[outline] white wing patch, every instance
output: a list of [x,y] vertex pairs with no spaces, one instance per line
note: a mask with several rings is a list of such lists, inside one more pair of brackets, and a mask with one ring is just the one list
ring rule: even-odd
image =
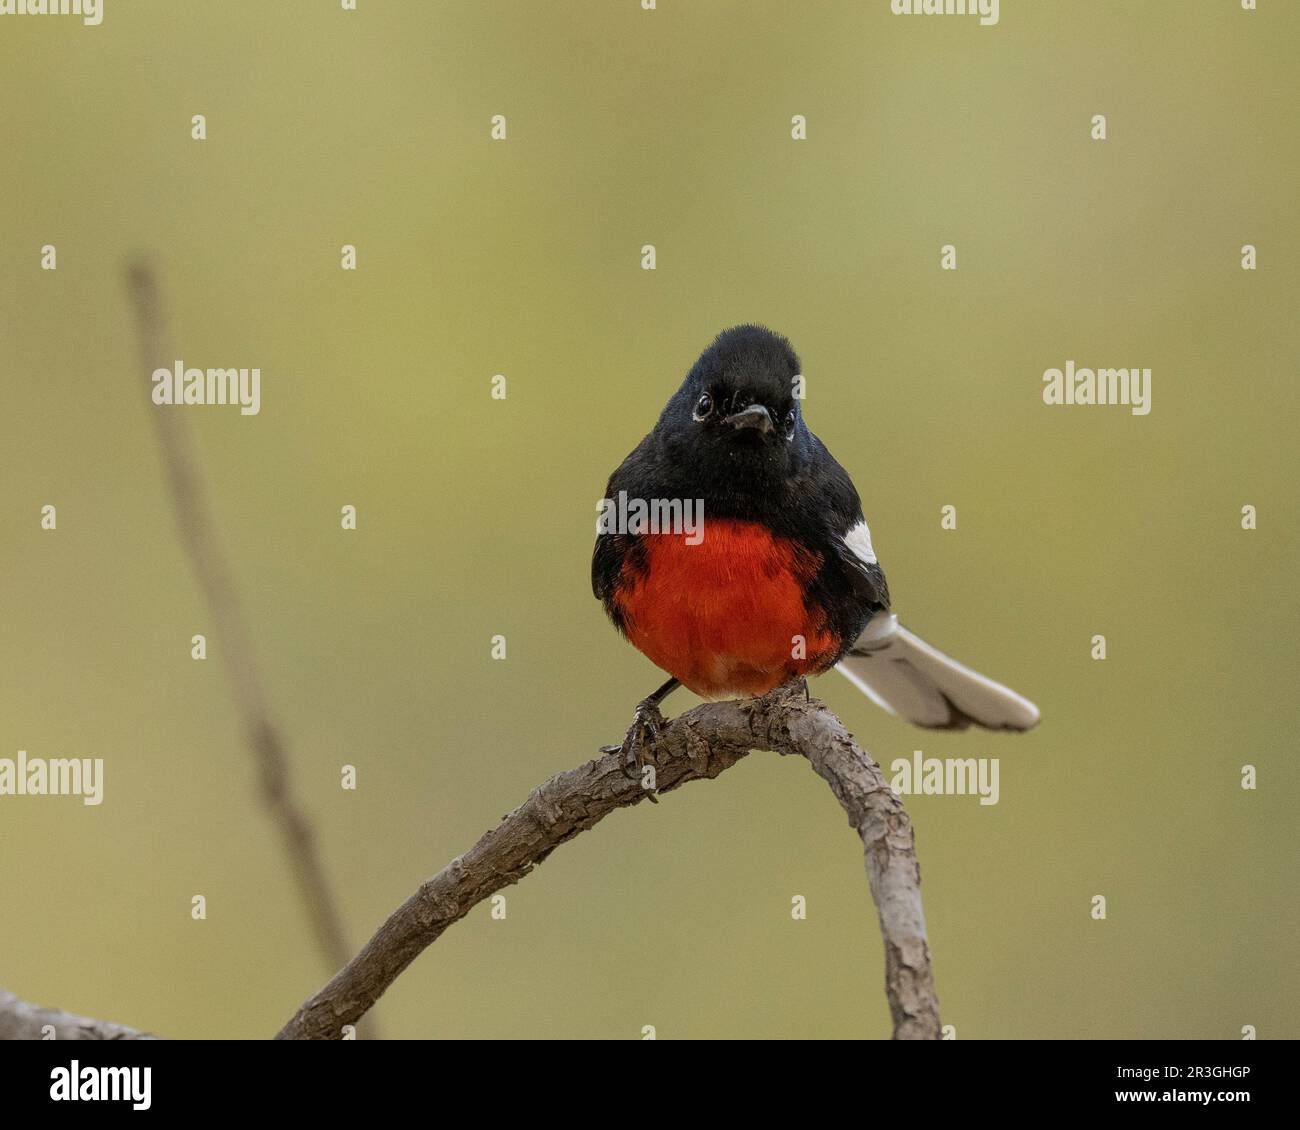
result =
[[866,564],[877,564],[877,559],[873,548],[869,529],[865,521],[860,521],[845,534],[843,539],[845,544],[853,553],[857,557]]

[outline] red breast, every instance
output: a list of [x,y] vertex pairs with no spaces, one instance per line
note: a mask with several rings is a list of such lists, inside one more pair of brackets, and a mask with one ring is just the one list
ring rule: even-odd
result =
[[827,629],[825,615],[806,606],[804,591],[821,566],[821,557],[755,523],[714,519],[704,523],[701,543],[689,545],[684,534],[645,535],[643,568],[626,561],[615,599],[623,615],[627,638],[653,662],[703,698],[762,694],[790,679],[823,670],[838,652],[837,641]]

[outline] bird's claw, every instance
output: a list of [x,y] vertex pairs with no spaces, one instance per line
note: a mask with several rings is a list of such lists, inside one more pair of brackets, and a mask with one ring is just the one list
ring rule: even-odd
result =
[[644,699],[636,708],[633,721],[622,743],[601,747],[601,753],[621,753],[621,769],[628,779],[635,780],[639,778],[646,761],[654,762],[654,748],[660,739],[665,720],[656,703]]

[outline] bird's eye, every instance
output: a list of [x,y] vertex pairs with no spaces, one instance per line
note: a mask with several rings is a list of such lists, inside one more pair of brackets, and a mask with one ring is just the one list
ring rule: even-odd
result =
[[713,407],[713,403],[710,395],[706,393],[700,397],[695,408],[693,416],[695,420],[701,421],[711,414]]
[[794,409],[790,409],[785,416],[783,422],[784,431],[788,434],[793,432],[795,425],[796,415]]

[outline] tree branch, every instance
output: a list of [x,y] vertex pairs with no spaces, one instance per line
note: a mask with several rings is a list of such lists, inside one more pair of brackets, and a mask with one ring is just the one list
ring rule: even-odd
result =
[[0,1040],[42,1040],[47,1038],[46,1027],[52,1026],[56,1040],[153,1040],[153,1036],[119,1024],[87,1018],[64,1012],[32,1005],[4,990],[0,990]]
[[[263,802],[279,832],[326,968],[337,968],[351,952],[308,818],[291,787],[290,766],[282,738],[274,722],[257,671],[254,648],[235,583],[210,511],[203,476],[180,408],[151,406],[181,541],[205,599],[233,696],[259,776]],[[141,366],[146,377],[159,368],[171,369],[175,355],[169,351],[162,307],[152,267],[142,261],[128,269],[127,284],[136,320]]]
[[[884,937],[886,990],[896,1039],[938,1039],[940,1024],[919,888],[920,877],[912,827],[900,801],[870,757],[852,739],[836,716],[821,702],[807,701],[801,688],[784,687],[760,699],[700,705],[665,726],[655,754],[658,792],[668,792],[690,781],[715,777],[755,749],[804,756],[831,788],[863,842],[867,875]],[[635,805],[651,794],[622,774],[619,754],[610,754],[555,776],[532,791],[527,800],[473,846],[425,883],[391,915],[365,947],[285,1024],[276,1039],[338,1039],[344,1025],[355,1024],[413,960],[476,904],[528,874],[561,844],[588,829],[616,809]]]

